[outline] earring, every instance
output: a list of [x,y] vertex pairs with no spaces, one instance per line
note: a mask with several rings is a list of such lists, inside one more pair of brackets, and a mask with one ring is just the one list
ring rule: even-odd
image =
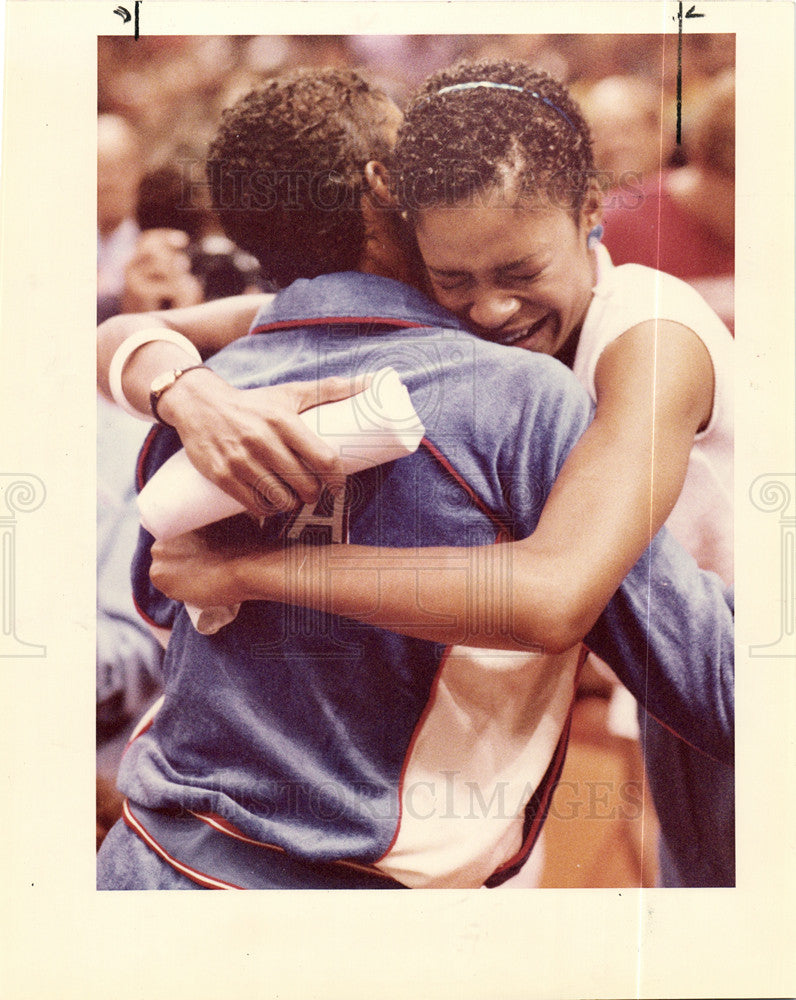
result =
[[587,247],[592,250],[601,240],[604,233],[604,229],[602,225],[598,223],[589,233],[587,239]]

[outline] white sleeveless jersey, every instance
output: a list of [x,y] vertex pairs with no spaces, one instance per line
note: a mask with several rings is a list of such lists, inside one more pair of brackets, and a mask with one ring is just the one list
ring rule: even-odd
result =
[[595,372],[598,361],[605,348],[625,332],[644,321],[666,320],[678,323],[693,331],[702,341],[709,352],[714,372],[714,396],[711,416],[707,427],[695,436],[682,492],[666,525],[702,568],[715,571],[729,584],[733,578],[733,339],[727,328],[697,292],[686,283],[665,273],[637,264],[614,266],[605,247],[600,244],[597,248],[598,278],[584,323],[573,367],[575,375],[596,401]]

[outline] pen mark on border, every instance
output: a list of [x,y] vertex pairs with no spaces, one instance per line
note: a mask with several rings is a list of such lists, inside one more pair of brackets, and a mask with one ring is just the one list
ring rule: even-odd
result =
[[137,41],[140,36],[140,15],[139,11],[142,0],[135,0],[134,7],[134,15],[131,15],[129,10],[123,6],[119,6],[114,9],[113,13],[121,17],[124,24],[129,23],[134,17],[134,37]]
[[695,12],[695,5],[691,6],[687,12],[683,15],[683,4],[681,0],[678,4],[678,12],[677,16],[678,26],[677,82],[676,111],[677,116],[676,125],[676,143],[680,146],[682,139],[682,51],[683,19],[704,18],[705,14]]

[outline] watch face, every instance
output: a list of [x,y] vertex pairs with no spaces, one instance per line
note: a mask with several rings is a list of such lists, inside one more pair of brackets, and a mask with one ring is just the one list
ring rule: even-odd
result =
[[151,384],[150,390],[150,394],[157,396],[176,381],[177,374],[176,370],[158,375],[154,378]]

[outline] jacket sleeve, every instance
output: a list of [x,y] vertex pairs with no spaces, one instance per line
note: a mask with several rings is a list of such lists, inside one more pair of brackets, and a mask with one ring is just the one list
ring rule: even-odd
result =
[[723,763],[732,763],[734,752],[734,594],[717,575],[702,570],[665,529],[661,530],[618,590],[584,641],[588,647],[613,668],[618,677],[651,715],[686,742]]
[[[147,624],[157,629],[172,629],[175,618],[182,605],[168,598],[155,588],[149,577],[151,562],[151,547],[155,540],[144,528],[139,526],[137,545],[131,562],[131,580],[135,607],[138,613]],[[164,462],[180,448],[180,440],[175,430],[161,425],[155,425],[145,441],[140,452],[136,472],[136,486],[138,493]]]

